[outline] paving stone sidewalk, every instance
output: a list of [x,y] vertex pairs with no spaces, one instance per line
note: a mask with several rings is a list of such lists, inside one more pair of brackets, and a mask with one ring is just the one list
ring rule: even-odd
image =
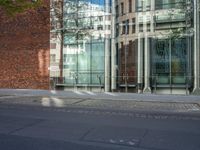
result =
[[38,106],[46,108],[56,108],[60,109],[71,108],[85,108],[102,109],[106,110],[125,111],[145,111],[154,112],[183,113],[187,113],[200,114],[200,106],[198,103],[178,102],[170,102],[148,101],[125,100],[96,99],[74,98],[75,99],[63,97],[49,96],[14,96],[12,97],[5,97],[5,100],[2,96],[0,99],[0,104],[9,105],[34,106]]
[[18,104],[39,106],[48,107],[64,108],[69,107],[75,107],[98,108],[104,109],[127,110],[137,110],[165,112],[179,112],[177,113],[185,112],[200,113],[200,96],[196,96],[190,95],[191,96],[179,95],[158,95],[150,94],[150,95],[131,93],[108,93],[104,92],[100,93],[96,93],[88,91],[56,91],[40,90],[6,89],[0,89],[0,103],[9,104]]

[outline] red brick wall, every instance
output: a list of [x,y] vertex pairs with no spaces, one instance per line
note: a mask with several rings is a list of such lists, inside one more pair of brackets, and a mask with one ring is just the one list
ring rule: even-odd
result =
[[18,14],[16,17],[12,18],[2,14],[4,14],[0,9],[0,88],[17,88],[40,89],[49,89],[49,73],[48,69],[49,65],[49,55],[50,51],[49,38],[50,23],[49,22],[49,2],[45,1],[43,6],[35,10],[30,10],[22,14]]

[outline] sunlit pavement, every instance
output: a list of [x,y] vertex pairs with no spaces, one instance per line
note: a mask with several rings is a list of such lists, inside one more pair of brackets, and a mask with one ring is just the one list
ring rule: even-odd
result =
[[172,96],[166,95],[162,96],[156,95],[146,95],[112,93],[98,93],[79,91],[70,92],[27,90],[10,90],[2,89],[0,92],[0,149],[5,150],[200,150],[200,106],[198,102],[199,96]]
[[59,91],[37,90],[15,89],[0,89],[0,103],[11,104],[15,104],[46,107],[61,108],[78,107],[85,108],[83,107],[90,108],[96,108],[114,110],[142,111],[157,112],[162,113],[160,112],[171,113],[194,113],[198,114],[200,110],[200,96],[196,96],[190,95],[191,96],[179,95],[158,95],[150,94],[150,95],[130,93],[118,93],[100,92],[102,93],[87,91]]
[[154,101],[182,102],[199,102],[200,100],[200,96],[190,95],[165,95],[147,94],[127,93],[122,93],[114,92],[116,93],[108,92],[100,92],[80,91],[75,90],[71,91],[64,91],[44,90],[38,90],[20,89],[0,89],[0,97],[3,96],[11,96],[9,97],[16,96],[56,96],[68,98],[83,98],[102,99],[122,100],[127,100]]

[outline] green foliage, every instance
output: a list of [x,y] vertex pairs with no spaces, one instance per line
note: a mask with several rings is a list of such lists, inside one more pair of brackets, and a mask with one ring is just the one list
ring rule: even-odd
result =
[[19,13],[21,13],[27,10],[31,9],[36,8],[41,5],[42,1],[42,0],[33,1],[29,0],[0,0],[0,7],[9,15],[13,16]]

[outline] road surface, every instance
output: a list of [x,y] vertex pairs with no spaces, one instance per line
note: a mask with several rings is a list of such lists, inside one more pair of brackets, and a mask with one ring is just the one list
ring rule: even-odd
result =
[[3,150],[200,150],[200,109],[199,105],[191,103],[174,103],[130,101],[116,101],[100,99],[102,100],[88,99],[86,98],[82,99],[78,98],[76,99],[42,96],[2,96],[0,100],[0,149]]

